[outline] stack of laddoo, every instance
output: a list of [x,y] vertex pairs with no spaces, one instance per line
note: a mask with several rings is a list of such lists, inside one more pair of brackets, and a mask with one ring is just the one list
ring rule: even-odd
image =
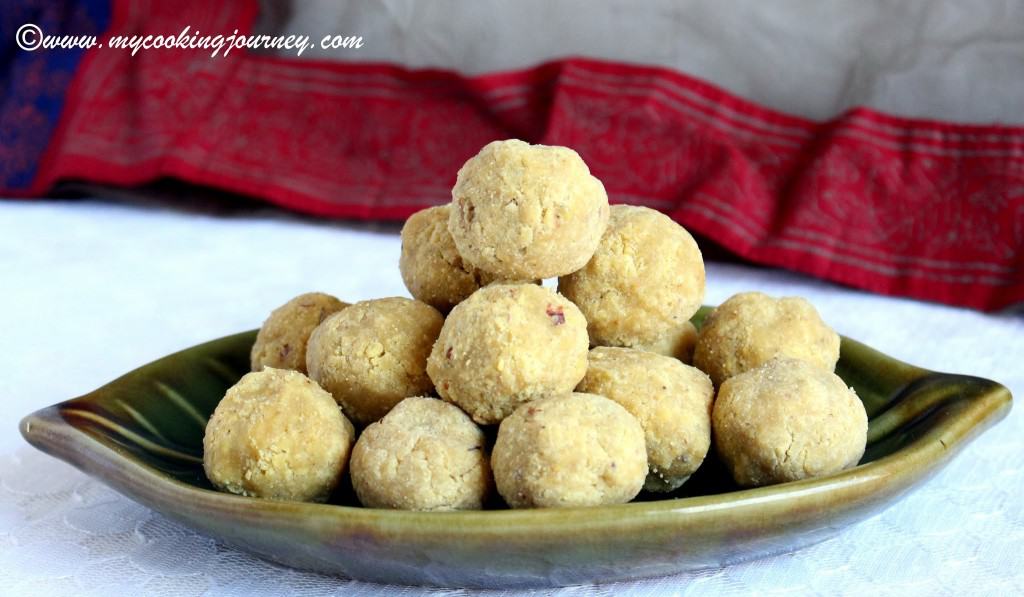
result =
[[[859,462],[865,447],[867,421],[862,403],[833,371],[839,355],[839,338],[803,298],[775,299],[757,292],[735,295],[708,315],[700,332],[691,322],[705,296],[705,270],[699,246],[685,229],[661,213],[644,207],[610,205],[603,185],[572,149],[507,140],[490,143],[460,169],[450,203],[411,215],[403,229],[399,269],[412,298],[389,297],[348,304],[324,293],[303,294],[273,311],[260,330],[251,351],[252,370],[228,391],[209,421],[204,442],[204,469],[215,488],[242,495],[283,500],[327,501],[347,471],[357,498],[366,507],[418,510],[481,509],[495,490],[510,508],[567,507],[630,502],[642,491],[667,494],[684,485],[714,448],[740,486],[757,486],[834,473]],[[542,283],[557,277],[557,292]]]

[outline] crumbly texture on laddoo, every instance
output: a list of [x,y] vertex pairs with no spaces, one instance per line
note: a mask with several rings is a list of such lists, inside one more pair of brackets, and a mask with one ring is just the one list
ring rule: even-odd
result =
[[334,396],[346,414],[358,425],[366,425],[383,417],[393,406],[406,397],[430,394],[433,386],[426,372],[426,361],[445,319],[434,307],[411,299],[394,297],[359,302],[329,317],[315,329],[310,338],[307,351],[307,365],[310,376]]
[[657,342],[664,334],[666,329],[678,329],[697,311],[703,300],[705,288],[705,271],[701,252],[691,235],[682,227],[663,214],[648,208],[615,204],[611,209],[609,225],[594,255],[584,268],[559,278],[558,289],[579,307],[587,319],[591,342],[596,346],[639,346]]
[[865,408],[852,389],[833,373],[802,360],[780,358],[728,379],[720,388],[713,412],[713,427],[716,450],[737,483],[743,486],[759,486],[827,475],[855,466],[864,453],[868,423]]
[[517,140],[491,142],[460,168],[452,194],[449,229],[459,252],[466,261],[503,279],[522,280],[542,279],[567,274],[584,266],[593,254],[608,222],[609,208],[605,189],[576,152],[566,147],[533,145]]
[[637,419],[615,401],[593,394],[574,393],[546,398],[522,405],[500,425],[491,461],[499,494],[512,508],[585,506],[628,502],[640,492],[648,471],[644,432]]
[[577,390],[600,395],[615,401],[636,417],[644,430],[649,468],[645,489],[658,492],[672,491],[682,485],[701,465],[711,445],[711,411],[714,399],[714,387],[706,374],[673,358],[630,348],[598,347],[590,351],[588,371]]
[[328,294],[317,292],[312,292],[297,296],[281,306],[273,310],[260,329],[250,354],[252,371],[258,371],[266,367],[295,370],[306,374],[306,348],[310,333],[327,317],[349,305]]
[[353,486],[360,501],[365,507],[429,511],[481,509],[492,483],[488,456],[485,451],[485,438],[483,432],[468,416],[455,406],[434,398],[416,397],[403,400],[379,421],[365,428],[353,449],[350,470]]
[[711,312],[705,320],[697,340],[694,353],[694,365],[709,374],[716,386],[721,385],[726,379],[759,366],[776,357],[790,357],[804,360],[830,372],[834,370],[839,357],[840,347],[840,336],[823,321],[814,307],[807,300],[800,297],[774,298],[759,292],[745,292],[732,296]]
[[585,319],[574,304],[549,289],[531,284],[492,284],[478,291],[454,308],[446,320],[428,361],[427,370],[440,396],[462,408],[479,424],[498,423],[522,403],[544,396],[571,392],[586,373],[588,342]]
[[401,232],[402,243],[399,267],[404,282],[413,297],[445,313],[478,289],[494,280],[494,276],[482,271],[463,260],[456,247],[448,228],[450,206],[444,205],[421,210],[408,218]]
[[679,325],[666,328],[660,335],[648,341],[639,341],[625,347],[641,350],[675,358],[686,364],[692,364],[693,354],[698,334],[696,327],[692,322],[686,321]]
[[262,371],[247,374],[226,392],[207,424],[203,444],[203,462],[206,475],[216,488],[239,495],[280,500],[323,502],[328,498],[345,471],[355,436],[354,428],[330,395],[300,372],[265,367]]

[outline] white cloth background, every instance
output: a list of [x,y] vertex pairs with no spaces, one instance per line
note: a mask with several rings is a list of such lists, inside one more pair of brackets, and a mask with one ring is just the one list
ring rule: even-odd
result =
[[[815,119],[827,119],[851,107],[865,104],[896,115],[959,121],[1024,124],[1024,3],[1019,0],[787,0],[768,2],[756,0],[558,0],[475,1],[453,0],[262,0],[261,31],[312,36],[317,43],[325,35],[359,35],[365,42],[361,50],[313,50],[301,56],[344,61],[383,61],[413,66],[451,69],[470,74],[527,67],[556,58],[574,55],[667,67],[713,82],[736,94],[778,110]],[[294,52],[281,52],[282,57],[293,58]]]
[[[297,293],[318,288],[350,301],[406,293],[397,270],[399,247],[397,227],[320,222],[266,210],[211,214],[92,201],[43,201],[27,203],[0,202],[0,336],[4,346],[0,397],[0,595],[181,595],[392,594],[399,589],[283,569],[224,547],[134,503],[66,465],[27,447],[16,432],[17,421],[28,412],[88,391],[145,362],[202,341],[258,326],[271,309]],[[989,595],[1024,594],[1024,411],[1019,404],[1007,419],[972,443],[938,476],[881,514],[848,529],[830,541],[791,554],[687,575],[607,586],[567,588],[556,594],[758,594]],[[1024,395],[1024,315],[990,315],[915,301],[874,296],[784,272],[709,263],[707,303],[718,303],[736,291],[751,289],[807,296],[836,329],[898,358],[933,369],[974,374],[1002,381],[1020,398]],[[407,588],[399,594],[470,595],[463,591],[429,591]]]

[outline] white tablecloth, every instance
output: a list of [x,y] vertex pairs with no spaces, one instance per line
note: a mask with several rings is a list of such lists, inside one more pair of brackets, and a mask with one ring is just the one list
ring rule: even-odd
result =
[[[269,310],[296,294],[317,288],[348,300],[406,294],[397,270],[399,247],[396,227],[310,221],[267,210],[215,214],[91,201],[0,202],[0,337],[3,341],[3,371],[0,384],[0,594],[90,595],[139,594],[381,594],[394,588],[287,570],[222,546],[136,504],[64,464],[26,447],[16,430],[17,421],[30,411],[91,390],[124,372],[177,349],[259,325]],[[1019,404],[1007,419],[974,442],[934,479],[878,516],[854,526],[827,542],[792,554],[682,576],[609,586],[560,589],[559,594],[650,594],[849,593],[907,595],[1024,594],[1024,415]],[[807,296],[835,328],[898,358],[932,369],[973,374],[999,380],[1024,397],[1024,315],[987,315],[933,304],[870,295],[784,272],[709,263],[707,303],[716,303],[743,289]]]

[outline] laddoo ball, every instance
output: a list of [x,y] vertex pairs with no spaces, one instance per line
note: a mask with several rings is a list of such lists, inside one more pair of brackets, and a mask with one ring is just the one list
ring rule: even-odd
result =
[[448,225],[459,254],[467,261],[480,269],[506,280],[532,280],[561,276],[583,267],[592,256],[608,223],[609,207],[605,189],[576,152],[566,147],[533,145],[514,139],[489,143],[459,170],[454,188]]
[[367,507],[426,511],[480,509],[487,496],[492,483],[488,456],[485,450],[485,437],[480,428],[459,408],[435,398],[414,397],[403,400],[379,421],[368,426],[362,433],[353,449],[350,470],[353,486],[360,502]]
[[203,465],[208,479],[217,489],[240,495],[278,500],[323,502],[328,498],[345,471],[355,436],[354,428],[330,395],[300,372],[265,367],[262,371],[249,373],[227,391],[207,423],[203,443]]
[[712,311],[705,320],[698,337],[694,352],[694,365],[709,374],[716,386],[733,376],[759,366],[776,357],[788,357],[801,359],[832,372],[839,358],[840,336],[823,321],[812,304],[802,297],[775,298],[760,292],[744,292],[732,296]]
[[713,428],[716,451],[740,486],[760,486],[827,475],[855,466],[863,455],[866,444],[868,421],[863,405],[854,392],[837,375],[807,361],[789,358],[778,358],[726,380],[719,389],[713,412]]
[[686,364],[691,364],[698,334],[696,327],[691,321],[684,321],[679,325],[667,328],[652,339],[645,341],[636,341],[625,347],[641,350],[675,358]]
[[497,423],[523,403],[547,395],[571,392],[586,373],[588,342],[585,319],[575,305],[550,289],[531,284],[493,284],[479,290],[454,308],[446,319],[428,360],[427,371],[440,397],[459,406],[477,422],[483,424]]
[[310,338],[307,350],[307,366],[310,377],[332,394],[347,416],[358,425],[365,425],[380,419],[396,404],[406,397],[429,394],[434,387],[426,371],[427,358],[444,322],[443,316],[434,308],[413,299],[394,297],[359,302],[329,317],[315,329]]
[[481,287],[494,280],[493,276],[482,271],[463,260],[456,247],[448,228],[450,206],[444,205],[421,210],[408,218],[401,231],[401,253],[399,268],[403,281],[413,297],[445,313]]
[[498,492],[512,508],[586,506],[625,503],[634,498],[643,486],[648,470],[644,431],[637,419],[616,402],[595,394],[573,393],[549,397],[522,405],[501,423],[492,455],[491,463]]
[[616,205],[611,208],[609,225],[594,255],[582,269],[559,278],[558,287],[560,292],[579,307],[586,317],[591,341],[594,346],[638,347],[659,341],[669,329],[681,330],[701,306],[705,289],[705,271],[701,253],[692,236],[682,227],[660,212],[644,207]]
[[312,292],[299,295],[273,310],[260,329],[250,354],[251,366],[252,371],[258,371],[266,367],[295,370],[303,373],[307,372],[305,359],[307,342],[313,330],[328,316],[349,305],[328,294],[317,292]]
[[634,349],[610,347],[600,347],[590,350],[588,370],[577,391],[597,394],[615,401],[636,417],[644,431],[649,471],[645,484],[646,491],[669,492],[681,486],[701,465],[711,445],[711,411],[714,399],[714,387],[706,374],[673,358]]

